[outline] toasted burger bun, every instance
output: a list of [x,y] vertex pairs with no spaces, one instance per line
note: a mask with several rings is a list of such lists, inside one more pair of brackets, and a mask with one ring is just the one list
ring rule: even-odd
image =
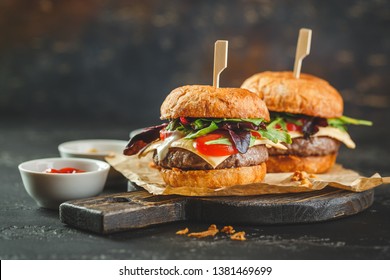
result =
[[314,76],[307,74],[301,74],[299,79],[295,79],[292,72],[263,72],[254,75],[244,81],[241,87],[249,90],[255,93],[263,99],[270,111],[282,112],[327,118],[332,118],[341,117],[343,113],[343,100],[339,92],[326,81]]
[[336,153],[323,156],[313,156],[303,157],[292,155],[274,156],[270,156],[266,162],[267,166],[267,170],[269,173],[290,172],[301,171],[305,171],[309,173],[324,173],[328,171],[335,163],[337,155]]
[[165,182],[172,187],[182,187],[207,188],[216,189],[222,187],[227,187],[237,185],[243,185],[260,182],[264,179],[266,172],[266,163],[261,163],[260,165],[245,167],[223,169],[207,170],[192,170],[186,171],[178,169],[167,169],[161,168],[160,172]]
[[196,85],[188,85],[174,89],[166,98],[161,107],[161,119],[173,119],[181,117],[210,118],[262,118],[269,122],[269,113],[264,101],[255,94],[245,89],[235,88],[216,88],[212,86]]

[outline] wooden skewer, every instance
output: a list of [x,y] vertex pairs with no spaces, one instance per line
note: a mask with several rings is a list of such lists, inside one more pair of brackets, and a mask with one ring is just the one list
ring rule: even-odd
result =
[[294,67],[294,77],[299,80],[301,70],[302,62],[302,61],[310,52],[311,40],[312,30],[303,28],[299,30],[299,36],[297,44]]
[[228,45],[228,41],[222,40],[218,40],[215,42],[214,55],[214,61],[213,82],[213,86],[217,88],[219,88],[219,78],[220,74],[227,66]]

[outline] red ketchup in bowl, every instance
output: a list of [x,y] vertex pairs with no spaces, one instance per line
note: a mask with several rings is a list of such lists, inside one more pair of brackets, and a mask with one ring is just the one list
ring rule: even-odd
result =
[[79,169],[78,169],[71,167],[66,167],[64,168],[58,169],[50,168],[45,170],[44,173],[53,173],[57,174],[58,173],[62,174],[66,174],[83,173],[87,171]]

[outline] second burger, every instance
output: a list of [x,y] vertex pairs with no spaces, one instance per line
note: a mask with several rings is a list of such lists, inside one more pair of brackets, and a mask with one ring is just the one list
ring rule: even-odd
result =
[[355,144],[346,130],[348,125],[373,125],[369,121],[354,119],[343,115],[343,99],[339,92],[325,80],[308,74],[301,74],[299,79],[295,78],[292,72],[272,72],[268,71],[256,74],[244,81],[241,87],[249,90],[255,93],[264,100],[271,114],[271,122],[288,132],[292,139],[292,143],[286,143],[288,150],[269,149],[270,156],[267,165],[268,172],[284,172],[305,171],[311,173],[325,173],[335,164],[340,144],[344,143],[348,148],[355,148]]

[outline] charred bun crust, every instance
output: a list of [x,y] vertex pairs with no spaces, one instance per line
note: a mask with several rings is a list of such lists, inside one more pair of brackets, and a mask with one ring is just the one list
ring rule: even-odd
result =
[[241,87],[249,90],[259,95],[265,102],[270,111],[285,112],[297,114],[301,114],[326,118],[332,118],[341,117],[343,113],[343,100],[339,92],[326,81],[314,76],[307,74],[300,74],[300,79],[295,79],[292,72],[263,72],[254,75],[244,81]]
[[323,156],[317,156],[301,157],[292,155],[278,156],[270,156],[266,162],[267,166],[267,172],[271,173],[290,172],[301,171],[305,171],[309,173],[324,173],[328,171],[334,165],[336,160],[337,155],[336,153]]
[[262,164],[254,166],[224,169],[204,170],[192,170],[186,171],[178,169],[167,169],[161,168],[160,172],[166,184],[170,185],[172,187],[180,187],[203,188],[207,188],[216,189],[222,187],[226,187],[238,185],[244,185],[263,181],[266,173],[266,164],[262,162]]
[[211,118],[262,118],[269,122],[269,113],[264,101],[255,94],[245,89],[235,88],[216,88],[212,86],[194,85],[188,85],[174,89],[166,98],[161,107],[161,119],[174,119],[180,117]]

